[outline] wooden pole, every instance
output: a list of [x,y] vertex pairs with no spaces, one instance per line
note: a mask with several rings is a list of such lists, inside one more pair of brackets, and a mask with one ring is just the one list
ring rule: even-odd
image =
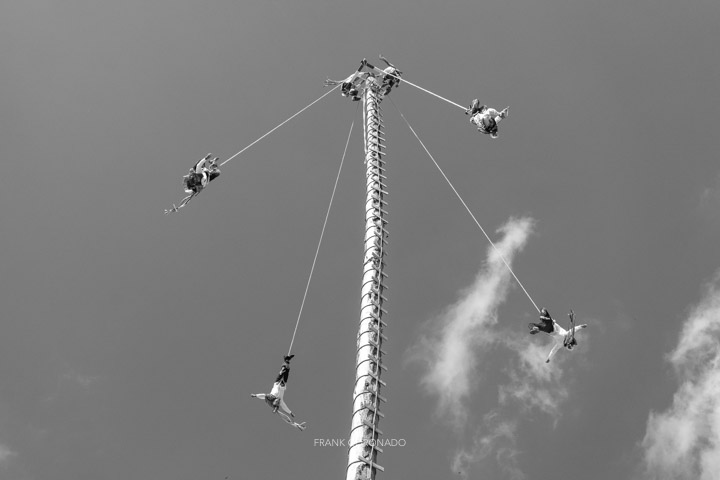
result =
[[385,385],[380,376],[385,367],[381,364],[384,353],[382,345],[385,338],[383,334],[384,296],[384,259],[387,242],[384,175],[384,147],[381,141],[382,125],[380,84],[382,80],[370,74],[366,80],[363,102],[365,146],[366,185],[364,257],[361,296],[360,320],[357,338],[356,372],[352,403],[353,407],[346,474],[346,480],[359,480],[374,479],[377,471],[385,471],[377,462],[378,453],[383,452],[378,437],[383,434],[378,428],[381,417],[380,404],[386,400],[380,395],[381,387]]

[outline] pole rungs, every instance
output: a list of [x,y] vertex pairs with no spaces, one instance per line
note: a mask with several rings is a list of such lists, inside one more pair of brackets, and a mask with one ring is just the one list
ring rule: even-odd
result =
[[382,435],[380,436],[384,435],[382,431],[380,430],[375,426],[371,423],[366,420],[365,420],[361,423],[365,426],[369,428],[374,430],[377,434]]
[[379,316],[371,312],[366,316],[362,317],[361,321],[366,319],[367,318],[372,318],[378,322],[385,328],[387,327],[387,323],[382,320]]
[[387,372],[388,370],[386,366],[382,364],[380,359],[378,357],[368,354],[368,359],[376,363],[382,370]]
[[374,445],[367,444],[367,446],[371,447],[371,448],[379,453],[384,453],[383,449],[373,444]]
[[383,321],[379,314],[378,315],[372,312],[370,312],[369,315],[370,318],[372,318],[378,322],[383,328],[387,328],[387,323]]
[[[369,307],[378,308],[383,314],[387,314],[388,313],[386,310],[379,306],[374,304],[370,305],[366,305],[361,308],[364,309],[365,309]],[[362,319],[362,314],[361,317]]]
[[364,408],[366,408],[370,411],[382,418],[385,418],[384,414],[377,409],[374,405],[368,404],[370,405],[364,405]]
[[[378,292],[373,290],[369,294],[376,296],[380,296],[379,297],[382,302],[388,301],[386,300],[388,299]],[[373,300],[373,302],[378,302],[375,300]],[[378,306],[380,306],[379,303]]]
[[382,206],[387,206],[388,204],[388,202],[374,196],[369,200],[374,204],[378,203]]
[[384,473],[384,468],[378,464],[375,463],[369,460],[368,460],[361,456],[358,456],[358,460],[359,460],[371,467],[379,470]]
[[388,337],[383,334],[380,330],[380,329],[375,327],[372,325],[369,326],[369,327],[371,331],[378,334],[381,338],[384,341],[388,341]]
[[366,171],[366,188],[363,278],[361,293],[360,324],[358,329],[352,423],[346,480],[374,480],[378,471],[384,471],[383,467],[375,463],[376,457],[383,450],[372,445],[382,433],[377,428],[377,424],[384,415],[379,410],[379,403],[388,401],[379,395],[380,390],[387,385],[379,376],[386,370],[381,361],[386,352],[381,349],[382,342],[388,338],[380,332],[386,324],[380,319],[387,312],[381,305],[387,300],[383,294],[386,288],[384,281],[388,275],[383,272],[385,265],[385,249],[388,234],[385,228],[388,202],[383,197],[387,195],[384,157],[387,153],[383,131],[380,86],[378,78],[371,76],[365,79],[365,87],[363,95],[364,145],[364,164]]
[[[368,344],[376,348],[380,351],[382,355],[386,355],[386,352],[382,350],[380,344],[372,339],[368,339],[367,344]],[[370,372],[366,374],[379,382],[382,386],[386,386],[386,383],[379,378],[376,374]]]
[[378,186],[380,187],[368,187],[370,188],[366,189],[366,192],[369,191],[373,193],[374,194],[389,195],[387,191],[382,188],[382,186]]
[[[387,180],[387,177],[385,175],[379,174],[374,174],[371,176],[378,176],[379,178]],[[369,176],[371,175],[367,175],[365,176]]]
[[[369,257],[365,262],[363,266],[365,267],[368,263],[372,263],[374,264],[378,261],[373,257]],[[383,272],[383,278],[387,278],[388,277],[386,273],[385,275]],[[364,273],[370,270],[364,268],[363,271]],[[376,264],[375,266],[371,267],[372,268],[377,268]]]

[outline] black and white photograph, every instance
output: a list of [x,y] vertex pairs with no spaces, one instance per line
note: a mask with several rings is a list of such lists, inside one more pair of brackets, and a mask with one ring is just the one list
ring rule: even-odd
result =
[[0,9],[0,251],[0,480],[276,480],[280,479],[597,480],[720,480],[720,2],[713,0],[666,1],[479,0],[234,0],[4,0]]

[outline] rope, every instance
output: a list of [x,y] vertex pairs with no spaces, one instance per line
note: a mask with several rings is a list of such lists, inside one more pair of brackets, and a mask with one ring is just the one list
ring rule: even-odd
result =
[[523,285],[515,274],[502,254],[492,241],[488,235],[460,195],[451,182],[417,134],[406,118],[394,102],[390,99],[391,103],[394,105],[409,128],[433,162],[447,182],[486,238],[492,246],[516,281],[539,313],[540,311],[537,305]]
[[[407,83],[412,86],[443,100],[466,111],[468,107],[465,107],[435,93],[417,85],[405,79],[391,73],[384,72],[384,70],[380,70],[383,73],[394,77],[403,82]],[[376,66],[375,68],[379,70]]]
[[302,109],[278,125],[238,152],[220,164],[219,167],[224,165],[245,151],[251,147],[283,125],[294,118],[301,113],[316,103],[339,87],[341,85],[336,85],[336,86]]
[[354,116],[346,142],[345,148],[342,157],[332,192],[330,201],[326,213],[320,236],[305,289],[292,337],[288,351],[288,356],[291,353],[306,299],[313,274],[324,234],[335,195],[339,179],[343,166],[355,121]]

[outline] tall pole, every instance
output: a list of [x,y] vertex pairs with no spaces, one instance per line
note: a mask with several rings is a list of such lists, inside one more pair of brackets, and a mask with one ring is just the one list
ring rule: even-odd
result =
[[357,338],[356,373],[353,395],[353,406],[346,474],[346,480],[374,480],[377,470],[385,471],[377,462],[378,453],[382,453],[379,437],[383,433],[377,428],[383,415],[380,411],[380,403],[387,401],[380,394],[381,387],[385,385],[381,378],[381,372],[386,369],[382,364],[383,351],[382,344],[386,338],[382,332],[386,324],[383,322],[384,282],[386,276],[383,272],[385,248],[387,243],[385,200],[383,147],[381,143],[382,119],[379,105],[382,98],[379,93],[380,86],[376,77],[371,73],[365,81],[363,104],[366,180],[364,257],[361,296],[360,320]]

